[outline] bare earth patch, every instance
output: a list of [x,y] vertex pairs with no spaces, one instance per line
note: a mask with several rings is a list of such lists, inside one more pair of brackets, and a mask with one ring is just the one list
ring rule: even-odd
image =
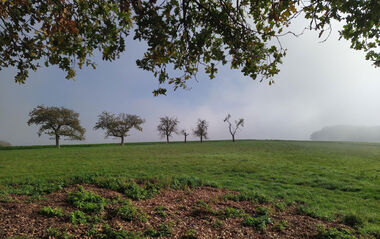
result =
[[[25,236],[29,238],[48,238],[47,229],[55,228],[76,238],[98,238],[93,234],[89,234],[90,230],[100,230],[105,223],[117,230],[123,230],[143,233],[149,229],[159,230],[160,225],[170,225],[171,235],[167,238],[181,238],[185,235],[191,234],[194,238],[313,238],[317,233],[317,225],[322,225],[327,228],[329,227],[344,228],[345,226],[335,223],[328,222],[297,214],[295,206],[288,207],[282,211],[275,209],[268,204],[259,204],[245,201],[239,202],[223,199],[226,193],[237,193],[228,190],[209,187],[185,190],[176,190],[166,189],[149,199],[131,202],[139,209],[147,214],[147,221],[134,220],[129,222],[112,213],[120,206],[122,200],[127,199],[123,194],[107,189],[100,188],[90,185],[83,185],[85,190],[100,195],[108,200],[108,204],[103,211],[97,214],[86,214],[92,217],[97,216],[100,220],[90,223],[74,225],[67,216],[59,217],[49,217],[41,214],[40,211],[45,205],[54,208],[61,208],[63,213],[67,215],[76,210],[67,200],[68,193],[78,191],[77,186],[68,187],[64,189],[44,196],[39,200],[32,200],[29,196],[11,195],[12,200],[0,203],[0,238],[6,238],[18,236]],[[256,216],[258,206],[269,208],[270,212],[269,216],[274,224],[267,224],[266,230],[261,230],[256,228],[242,225],[245,216],[225,217],[216,214],[227,208],[237,209],[251,216]],[[196,210],[200,202],[209,207],[210,212]],[[281,221],[286,223],[286,227],[281,230],[276,226]],[[158,209],[161,208],[161,214]]]

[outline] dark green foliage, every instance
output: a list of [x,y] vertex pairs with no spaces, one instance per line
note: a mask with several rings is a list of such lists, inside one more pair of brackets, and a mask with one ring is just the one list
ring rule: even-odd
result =
[[343,223],[349,226],[356,228],[358,228],[364,225],[365,220],[359,215],[354,213],[350,213],[350,214],[344,216],[342,220]]
[[207,203],[201,200],[197,202],[196,203],[193,207],[192,212],[193,217],[194,216],[197,216],[203,218],[208,217],[208,216],[216,214],[216,211]]
[[13,200],[11,196],[7,194],[0,194],[0,202],[4,203],[11,202]]
[[223,209],[218,211],[217,214],[219,216],[223,218],[231,218],[244,216],[245,214],[243,210],[233,208],[229,207],[227,207]]
[[106,200],[102,197],[91,192],[87,192],[82,186],[79,186],[77,192],[70,192],[68,195],[68,202],[72,204],[73,206],[86,212],[92,213],[93,212],[99,212],[103,210],[105,205],[106,205]]
[[256,208],[256,215],[259,216],[269,216],[270,214],[270,210],[266,207],[260,206]]
[[274,203],[274,206],[276,210],[281,211],[285,211],[287,205],[285,204],[287,203],[281,202],[278,202]]
[[56,217],[61,217],[65,215],[62,213],[62,209],[60,208],[43,207],[40,211],[40,214],[51,217],[58,216]]
[[272,224],[272,222],[271,218],[267,215],[263,215],[263,216],[254,217],[248,216],[244,219],[242,223],[243,223],[244,226],[255,227],[253,228],[259,229],[263,231],[265,231],[268,224]]
[[60,230],[56,228],[51,228],[51,227],[46,230],[46,237],[43,238],[46,239],[52,239],[50,238],[59,239],[69,239],[74,238],[73,236],[65,232],[61,232]]
[[196,230],[192,229],[191,229],[187,231],[185,235],[184,235],[179,239],[197,239],[197,235],[196,237],[197,233]]
[[117,209],[117,215],[121,217],[123,220],[130,221],[138,221],[143,222],[147,221],[147,215],[143,212],[133,205],[131,200],[125,200],[122,205],[122,206]]
[[152,184],[148,182],[143,186],[139,186],[138,184],[133,181],[130,182],[130,183],[126,185],[124,193],[127,196],[135,200],[149,199],[159,192],[159,186],[157,185]]
[[286,220],[283,220],[276,222],[273,227],[274,229],[275,230],[280,231],[284,231],[288,226],[288,224]]
[[332,220],[332,216],[330,215],[326,215],[325,212],[319,210],[319,208],[314,208],[307,205],[301,205],[297,206],[297,212],[301,215],[306,215],[315,218],[326,220]]
[[85,213],[79,210],[77,210],[75,211],[70,213],[69,217],[71,222],[74,224],[84,224],[88,222],[89,221],[89,217],[85,215]]
[[101,232],[94,232],[96,238],[103,239],[141,239],[145,238],[140,234],[142,233],[135,232],[131,232],[123,230],[118,230],[114,229],[108,225],[104,225]]
[[242,192],[238,194],[227,194],[223,197],[227,200],[231,200],[239,202],[240,201],[248,201],[260,203],[264,203],[269,202],[269,198],[268,197],[257,192]]
[[160,216],[161,217],[166,218],[168,215],[168,211],[167,213],[168,209],[166,207],[162,206],[157,206],[155,209],[156,214]]
[[163,223],[159,225],[158,229],[150,228],[147,229],[144,233],[145,236],[152,237],[167,237],[172,235],[172,223],[169,223],[165,224]]
[[355,236],[351,234],[351,232],[345,229],[330,228],[328,229],[327,230],[321,227],[318,228],[318,233],[315,238],[318,239],[356,239],[356,237]]
[[223,226],[223,222],[221,220],[217,219],[216,219],[212,226],[215,228],[221,228],[219,227]]
[[196,188],[207,185],[212,186],[210,183],[203,180],[197,177],[191,176],[185,176],[181,177],[175,177],[170,180],[169,185],[171,188],[175,189],[179,189],[183,190],[187,188]]
[[39,195],[33,195],[29,197],[26,201],[27,203],[36,202],[44,200],[46,200],[49,198]]

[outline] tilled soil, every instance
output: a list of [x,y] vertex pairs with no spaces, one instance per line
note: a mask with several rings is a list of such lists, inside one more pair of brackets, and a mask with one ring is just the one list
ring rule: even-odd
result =
[[[313,238],[317,233],[317,226],[342,228],[346,227],[337,223],[328,222],[297,214],[296,207],[292,206],[282,211],[272,209],[270,216],[274,224],[268,225],[265,231],[242,225],[243,217],[229,218],[224,218],[211,214],[194,214],[194,208],[198,201],[202,201],[210,205],[213,210],[220,210],[227,207],[239,209],[250,215],[254,216],[258,206],[270,207],[269,204],[260,204],[249,202],[236,202],[229,200],[224,200],[223,196],[227,193],[237,193],[224,189],[207,187],[185,190],[163,190],[153,198],[145,200],[133,201],[133,204],[148,215],[148,220],[144,222],[135,221],[131,222],[125,221],[109,213],[117,204],[107,205],[105,210],[96,215],[104,219],[101,223],[94,225],[89,224],[73,225],[67,217],[48,217],[41,214],[40,210],[45,206],[60,207],[65,214],[75,211],[74,207],[67,202],[67,193],[77,191],[76,185],[44,196],[47,199],[36,201],[28,202],[28,196],[12,195],[11,202],[0,202],[0,238],[8,238],[18,236],[26,236],[26,238],[42,238],[47,237],[47,228],[56,228],[63,232],[67,232],[77,238],[95,238],[88,233],[91,229],[96,230],[101,228],[103,224],[107,224],[118,230],[135,231],[143,232],[148,228],[156,228],[163,223],[172,225],[172,235],[168,238],[181,238],[191,230],[195,233],[196,238]],[[108,189],[99,188],[92,185],[82,185],[85,189],[108,199],[127,199],[124,195]],[[288,226],[280,232],[274,225],[281,220],[286,220]],[[167,207],[166,217],[159,216],[155,210],[157,206]]]

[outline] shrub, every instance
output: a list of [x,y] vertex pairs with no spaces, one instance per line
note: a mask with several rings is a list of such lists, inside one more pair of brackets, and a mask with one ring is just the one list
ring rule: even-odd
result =
[[321,239],[356,239],[356,237],[351,234],[351,232],[345,229],[341,229],[331,228],[327,229],[327,230],[321,227],[318,228],[318,233],[316,237],[316,238]]
[[120,208],[117,209],[117,215],[121,218],[127,221],[138,221],[145,222],[147,219],[147,215],[139,210],[138,208],[133,205],[131,200],[125,200],[123,204]]
[[247,216],[242,223],[243,223],[244,226],[248,226],[252,227],[265,231],[266,229],[267,224],[272,224],[271,218],[268,217],[270,216],[264,215],[263,216],[255,217]]
[[71,213],[70,212],[69,218],[70,216],[70,221],[74,224],[84,224],[88,222],[88,218],[82,211],[78,210],[75,211]]
[[62,210],[63,209],[59,208],[44,207],[40,210],[40,214],[51,217],[57,216],[58,217],[62,217],[64,214],[63,215]]
[[94,212],[99,212],[103,210],[105,205],[106,205],[106,200],[102,197],[99,195],[93,194],[95,193],[85,191],[83,187],[81,185],[78,192],[75,192],[69,193],[68,198],[69,203],[70,203],[75,207],[89,213]]

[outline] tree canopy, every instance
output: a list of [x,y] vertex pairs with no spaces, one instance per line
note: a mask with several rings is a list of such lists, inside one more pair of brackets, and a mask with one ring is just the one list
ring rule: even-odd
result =
[[56,142],[56,147],[59,148],[60,146],[60,138],[65,137],[71,140],[84,140],[85,129],[80,125],[79,117],[79,113],[74,112],[73,110],[62,107],[46,107],[42,105],[39,105],[30,112],[29,115],[30,118],[27,123],[30,125],[34,124],[40,126],[38,133],[39,137],[44,133],[51,136]]
[[124,144],[124,138],[129,135],[129,131],[133,128],[137,129],[138,131],[142,131],[141,125],[146,121],[140,117],[136,115],[121,113],[117,115],[106,112],[102,112],[98,117],[98,120],[94,128],[95,130],[100,129],[105,130],[105,137],[114,136],[112,137],[117,137],[121,139],[121,146],[125,145]]
[[[198,0],[58,0],[1,0],[0,5],[0,69],[12,66],[17,68],[16,82],[23,83],[27,79],[30,70],[36,71],[43,62],[46,66],[55,65],[67,72],[67,79],[74,78],[76,68],[85,65],[95,67],[92,57],[97,49],[101,52],[104,60],[112,61],[119,57],[120,53],[126,51],[125,38],[134,30],[134,39],[146,42],[148,46],[142,58],[135,61],[140,68],[152,72],[161,84],[172,84],[175,90],[179,87],[186,88],[187,80],[195,78],[199,70],[205,71],[209,78],[215,78],[218,64],[229,64],[231,68],[237,69],[253,79],[268,79],[269,84],[273,83],[273,78],[279,71],[279,66],[287,51],[281,44],[281,37],[287,34],[297,34],[286,30],[297,16],[305,17],[309,22],[307,28],[319,31],[319,37],[327,37],[331,29],[330,25],[333,20],[343,21],[344,25],[340,32],[340,36],[350,41],[352,49],[366,51],[366,58],[376,66],[380,66],[380,1],[372,0],[223,0],[216,1]],[[156,95],[166,93],[166,86],[161,86],[152,92]]]

